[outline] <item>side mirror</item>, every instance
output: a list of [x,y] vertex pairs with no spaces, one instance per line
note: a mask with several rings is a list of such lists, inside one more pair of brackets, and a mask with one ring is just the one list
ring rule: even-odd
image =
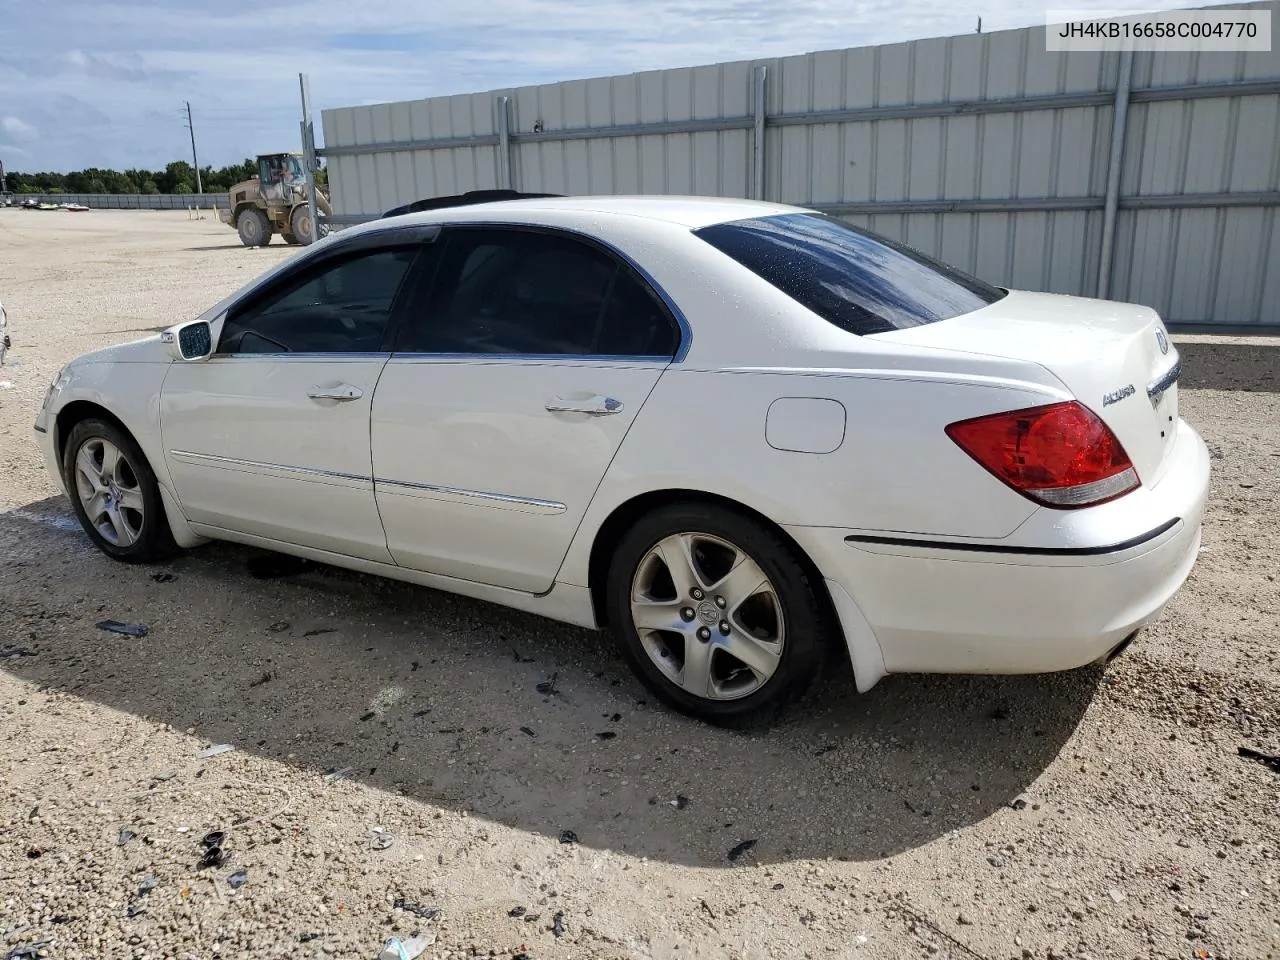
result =
[[197,320],[172,327],[162,333],[161,338],[171,356],[178,361],[195,362],[206,360],[213,352],[212,326],[207,321]]

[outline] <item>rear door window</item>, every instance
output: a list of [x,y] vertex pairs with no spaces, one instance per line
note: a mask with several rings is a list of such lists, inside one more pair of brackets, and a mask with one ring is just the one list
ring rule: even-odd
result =
[[1004,297],[1006,292],[910,248],[821,214],[787,214],[712,225],[696,231],[697,235],[826,320],[853,334],[866,335],[928,324],[978,310]]
[[404,323],[396,349],[405,352],[488,356],[670,358],[678,345],[678,333],[668,311],[626,264],[594,245],[573,237],[545,232],[494,227],[472,228],[450,228],[429,296],[417,299]]

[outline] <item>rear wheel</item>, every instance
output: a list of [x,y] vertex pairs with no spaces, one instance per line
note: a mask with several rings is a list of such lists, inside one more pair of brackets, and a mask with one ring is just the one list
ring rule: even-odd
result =
[[296,236],[291,233],[285,232],[280,234],[287,244],[292,245],[298,245],[300,242]]
[[649,689],[674,708],[716,724],[742,726],[768,721],[784,705],[802,695],[812,682],[822,662],[830,630],[827,613],[816,584],[792,546],[760,522],[731,510],[714,505],[686,504],[660,509],[642,519],[621,540],[611,563],[607,591],[609,621],[631,666]]
[[243,245],[247,247],[262,246],[269,244],[272,234],[271,226],[265,214],[255,208],[250,208],[242,211],[237,218],[237,230]]
[[76,424],[68,437],[63,456],[63,476],[78,519],[88,535],[103,552],[116,559],[128,562],[151,562],[169,557],[177,551],[165,514],[157,481],[143,453],[131,436],[114,424],[103,420],[89,419]]
[[314,224],[307,205],[303,204],[294,209],[290,218],[291,231],[300,245],[310,245],[316,238]]

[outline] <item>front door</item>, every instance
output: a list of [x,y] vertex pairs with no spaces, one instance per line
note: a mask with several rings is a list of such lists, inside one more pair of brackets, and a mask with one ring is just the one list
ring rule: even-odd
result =
[[446,229],[432,291],[407,313],[395,351],[382,374],[373,406],[371,434],[377,499],[392,555],[400,565],[443,575],[530,592],[549,589],[587,507],[625,435],[678,346],[679,331],[667,309],[632,269],[596,245],[562,234],[488,227]]
[[300,271],[291,271],[250,302],[232,308],[222,326],[217,353],[204,363],[174,363],[163,385],[160,410],[166,458],[186,517],[194,523],[366,559],[391,562],[374,498],[369,433],[370,411],[378,378],[389,356],[384,341],[398,293],[416,255],[417,245],[401,245],[327,258]]

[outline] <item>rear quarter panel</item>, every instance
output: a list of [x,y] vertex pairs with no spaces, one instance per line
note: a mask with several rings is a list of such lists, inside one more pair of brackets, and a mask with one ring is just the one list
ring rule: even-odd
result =
[[[1037,510],[1033,503],[1010,490],[977,465],[946,436],[943,428],[953,420],[1060,399],[1044,387],[976,378],[898,372],[705,371],[671,367],[664,373],[608,470],[568,554],[559,579],[585,586],[591,543],[601,524],[618,506],[639,495],[657,490],[689,490],[714,494],[739,502],[784,525],[836,527],[859,531],[990,539],[1005,538]],[[781,398],[819,398],[838,402],[845,410],[844,440],[830,453],[800,453],[777,449],[766,441],[766,421],[771,404]]]

